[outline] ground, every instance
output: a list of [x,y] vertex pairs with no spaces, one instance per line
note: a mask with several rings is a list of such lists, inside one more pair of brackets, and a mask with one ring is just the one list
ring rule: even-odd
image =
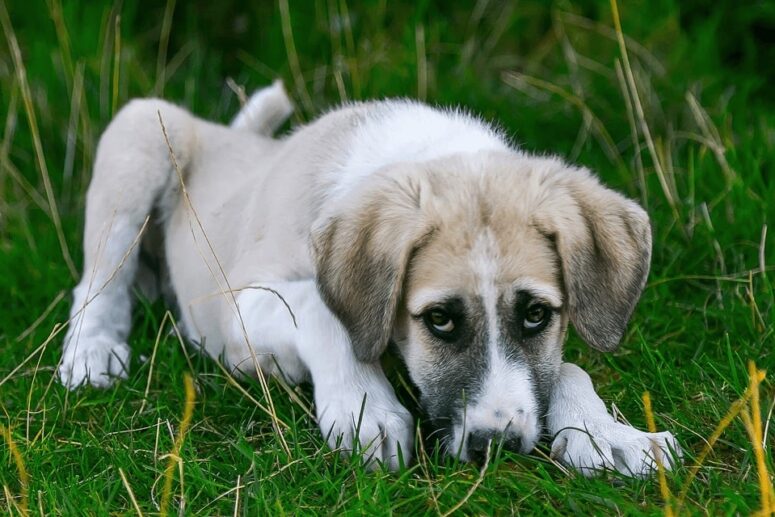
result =
[[[199,514],[365,513],[440,514],[657,514],[678,509],[681,487],[689,483],[680,513],[750,514],[763,508],[760,475],[772,479],[775,317],[772,279],[775,274],[775,95],[775,3],[628,1],[617,5],[604,1],[480,1],[475,3],[318,0],[307,2],[165,2],[61,0],[0,1],[0,128],[0,431],[0,511],[11,513],[93,514],[177,511]],[[267,415],[268,400],[258,382],[233,382],[217,364],[186,349],[172,331],[174,318],[161,303],[138,303],[130,342],[135,351],[129,379],[108,390],[65,391],[53,377],[81,256],[82,211],[97,139],[113,114],[133,96],[164,96],[207,118],[228,122],[238,109],[240,88],[250,91],[283,77],[298,107],[292,127],[345,100],[400,96],[467,108],[499,124],[527,151],[557,154],[595,170],[606,183],[640,201],[653,220],[654,254],[650,278],[620,350],[609,355],[594,352],[571,334],[564,355],[589,371],[603,399],[638,428],[648,426],[641,394],[650,392],[657,428],[674,432],[686,450],[685,466],[667,474],[663,491],[656,477],[637,481],[610,475],[592,479],[571,475],[549,460],[546,445],[528,456],[497,452],[485,470],[434,454],[431,440],[417,442],[417,461],[396,474],[364,471],[359,463],[327,449],[310,414],[310,388],[291,390],[270,381],[275,421]],[[749,360],[771,373],[759,386],[764,452],[759,464],[743,419],[734,418],[706,458],[700,454],[724,415],[747,390]],[[162,508],[166,470],[181,428],[186,432],[172,472],[169,507]],[[184,376],[191,373],[196,389],[190,426],[181,425],[185,408]],[[398,370],[394,375],[402,397],[410,402],[412,393]]]

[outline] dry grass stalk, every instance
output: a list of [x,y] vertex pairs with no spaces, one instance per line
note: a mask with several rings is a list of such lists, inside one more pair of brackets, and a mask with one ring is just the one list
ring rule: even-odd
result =
[[166,516],[171,497],[172,483],[174,472],[176,465],[180,464],[181,480],[182,483],[182,459],[180,455],[180,451],[184,442],[193,414],[194,407],[196,399],[196,392],[193,379],[190,374],[186,374],[184,378],[185,398],[184,411],[172,451],[168,455],[169,461],[164,475],[165,477],[160,507],[160,515]]

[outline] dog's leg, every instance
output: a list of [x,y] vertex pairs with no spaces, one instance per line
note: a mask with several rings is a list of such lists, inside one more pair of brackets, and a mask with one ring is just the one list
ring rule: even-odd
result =
[[[305,366],[312,378],[318,422],[323,435],[332,448],[340,447],[349,452],[356,446],[372,467],[376,459],[395,471],[399,467],[398,446],[406,462],[410,459],[413,442],[413,420],[410,414],[399,402],[379,363],[367,364],[359,362],[354,356],[347,332],[322,300],[313,280],[266,283],[242,291],[237,298],[242,321],[226,316],[230,326],[227,333],[238,346],[227,345],[227,359],[245,370],[257,361],[264,372],[276,372],[269,361],[274,361],[290,381],[299,380],[298,359]],[[253,352],[244,345],[246,333]]]
[[171,194],[178,183],[159,122],[160,112],[179,163],[183,168],[188,161],[194,137],[194,118],[183,110],[159,100],[136,100],[127,105],[108,126],[99,143],[93,175],[87,195],[84,241],[84,272],[81,280],[74,290],[70,324],[64,342],[63,356],[59,371],[60,381],[71,390],[87,382],[98,387],[108,387],[116,377],[127,377],[130,352],[126,341],[130,330],[132,295],[130,289],[135,278],[142,231],[154,206],[164,209],[173,202]]
[[587,477],[603,470],[615,470],[628,476],[639,477],[647,476],[656,469],[655,454],[659,455],[665,468],[670,469],[681,458],[681,449],[675,437],[669,432],[647,433],[616,421],[607,411],[605,405],[595,391],[587,373],[574,364],[564,363],[561,367],[559,379],[553,391],[547,416],[547,431],[554,437],[551,456],[575,468]]

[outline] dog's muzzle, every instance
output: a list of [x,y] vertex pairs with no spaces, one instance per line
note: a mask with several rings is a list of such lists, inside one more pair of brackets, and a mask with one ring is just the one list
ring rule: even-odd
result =
[[466,449],[469,460],[478,464],[483,464],[488,454],[492,456],[499,447],[512,452],[528,452],[523,450],[523,442],[522,437],[518,434],[508,430],[504,431],[486,430],[479,430],[468,433],[466,441]]

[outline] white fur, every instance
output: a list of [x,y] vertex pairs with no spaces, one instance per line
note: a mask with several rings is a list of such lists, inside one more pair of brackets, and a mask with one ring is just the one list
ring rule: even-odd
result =
[[606,469],[617,471],[627,476],[644,477],[656,470],[656,457],[669,471],[682,456],[681,447],[670,432],[648,433],[617,422],[608,413],[603,402],[595,392],[588,374],[576,365],[565,363],[561,366],[560,377],[555,387],[547,417],[547,429],[554,438],[552,445],[552,457],[575,468],[588,477]]
[[286,94],[282,81],[277,80],[269,87],[259,90],[253,94],[232,122],[231,127],[236,129],[250,131],[260,135],[271,136],[286,121],[293,111],[293,106]]
[[382,107],[363,121],[358,122],[354,137],[357,144],[351,147],[339,170],[334,171],[336,175],[330,195],[332,200],[340,199],[356,185],[372,174],[389,165],[404,162],[424,162],[457,153],[473,153],[485,150],[508,151],[509,147],[504,138],[483,123],[462,112],[434,110],[425,105],[409,101],[396,101]]
[[508,363],[499,356],[495,362],[491,361],[483,391],[473,404],[468,404],[464,412],[465,418],[463,423],[455,425],[453,429],[451,451],[459,455],[460,459],[466,461],[470,459],[466,441],[469,434],[478,430],[496,430],[507,435],[511,433],[519,436],[522,441],[521,452],[530,452],[537,442],[540,432],[539,418],[536,401],[532,394],[532,386],[530,373],[525,367]]
[[130,351],[126,342],[130,328],[131,320],[125,316],[131,311],[132,297],[128,291],[137,264],[124,258],[137,253],[135,242],[137,234],[123,217],[111,217],[100,230],[102,237],[99,250],[90,270],[86,270],[83,279],[73,292],[72,320],[65,339],[60,379],[66,387],[73,389],[89,381],[96,387],[109,387],[115,378],[127,378]]

